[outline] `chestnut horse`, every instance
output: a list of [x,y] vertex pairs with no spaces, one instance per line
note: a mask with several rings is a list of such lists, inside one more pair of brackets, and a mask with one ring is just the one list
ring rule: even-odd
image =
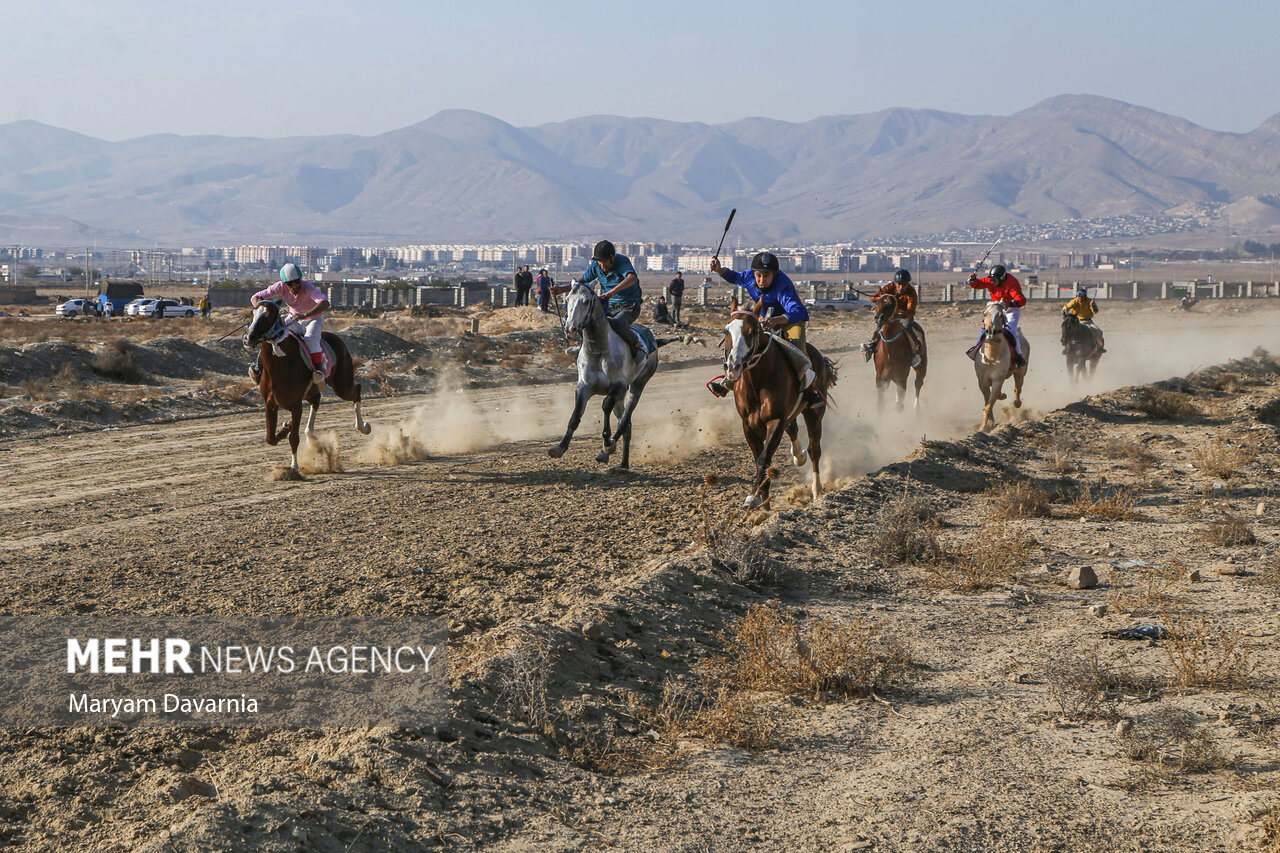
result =
[[[726,356],[724,365],[726,383],[732,383],[736,408],[742,420],[744,434],[755,458],[756,470],[752,491],[744,502],[744,507],[767,506],[770,492],[769,468],[784,431],[789,437],[793,459],[797,467],[803,466],[807,457],[812,465],[812,494],[815,501],[822,494],[819,466],[821,455],[821,428],[825,407],[814,410],[807,407],[795,371],[775,340],[762,326],[757,303],[756,312],[733,311],[722,342]],[[826,396],[829,388],[836,384],[836,366],[810,344],[807,353],[815,371],[817,388]],[[808,452],[799,449],[796,418],[803,410],[809,441]]]
[[[1018,408],[1022,406],[1021,392],[1027,370],[1026,366],[1013,368],[1013,348],[1009,341],[1006,326],[1007,320],[1001,303],[990,302],[985,310],[983,326],[985,333],[983,343],[974,360],[976,377],[984,403],[983,418],[980,430],[987,433],[995,424],[993,410],[996,402],[1005,399],[1007,395],[1002,392],[1003,383],[1012,375],[1015,385],[1014,407]],[[1030,345],[1019,329],[1018,333],[1024,358],[1029,362],[1030,356]]]
[[[304,344],[298,336],[286,331],[280,319],[280,306],[273,300],[263,300],[255,307],[243,339],[246,350],[257,344],[261,354],[262,371],[259,388],[266,405],[267,443],[273,447],[287,434],[291,451],[291,467],[296,471],[298,467],[299,428],[302,402],[306,401],[310,409],[305,428],[307,438],[313,437],[315,419],[321,396],[312,379],[313,368]],[[367,435],[372,428],[361,416],[361,385],[355,382],[355,369],[352,357],[340,337],[325,331],[321,337],[333,352],[333,366],[327,382],[338,397],[354,403],[357,431]],[[290,425],[277,430],[278,410],[282,408],[290,413]]]
[[[885,390],[891,382],[896,385],[897,409],[901,412],[908,379],[912,369],[911,364],[913,352],[903,323],[897,316],[899,299],[891,294],[884,294],[875,301],[874,308],[878,342],[874,356],[878,407],[883,408]],[[919,409],[920,393],[927,370],[927,347],[923,330],[917,325],[920,342],[920,363],[915,368],[914,395],[914,408]]]

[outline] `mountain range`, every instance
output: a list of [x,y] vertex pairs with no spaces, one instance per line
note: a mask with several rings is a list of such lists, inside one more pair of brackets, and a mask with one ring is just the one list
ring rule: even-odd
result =
[[1280,228],[1280,114],[1244,134],[1216,132],[1167,114],[1093,95],[1062,95],[1006,117],[904,109],[791,123],[758,117],[720,125],[598,115],[522,129],[481,113],[450,109],[417,124],[375,136],[338,135],[271,139],[159,134],[113,143],[28,120],[0,125],[0,242],[49,244],[135,246],[252,243],[314,245],[619,239],[706,243],[717,239],[728,209],[738,207],[733,233],[754,244],[840,241],[1126,215],[1164,216],[1175,212],[1226,207],[1233,230]]

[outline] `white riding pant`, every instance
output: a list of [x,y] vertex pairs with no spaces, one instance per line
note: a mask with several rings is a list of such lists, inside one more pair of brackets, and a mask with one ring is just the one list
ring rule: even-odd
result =
[[302,333],[304,342],[310,354],[321,353],[321,348],[323,319],[323,315],[300,322],[296,322],[290,325],[290,329],[299,329]]
[[1006,328],[1014,338],[1016,351],[1021,356],[1021,341],[1018,334],[1018,326],[1020,315],[1020,307],[1013,307],[1005,309],[1006,323]]

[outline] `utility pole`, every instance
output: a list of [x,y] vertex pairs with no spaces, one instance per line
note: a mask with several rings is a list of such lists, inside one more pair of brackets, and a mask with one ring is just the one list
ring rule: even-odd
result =
[[91,272],[91,251],[89,247],[85,247],[85,256],[86,260],[85,267],[85,297],[87,300],[90,296]]

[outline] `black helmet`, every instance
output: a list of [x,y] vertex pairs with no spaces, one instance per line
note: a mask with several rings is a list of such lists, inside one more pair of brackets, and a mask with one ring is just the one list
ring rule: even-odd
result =
[[1003,281],[1007,274],[1007,270],[1005,266],[1001,264],[992,265],[990,272],[990,279],[998,283]]
[[760,252],[755,255],[751,262],[751,270],[756,271],[779,272],[779,264],[775,255],[769,252]]
[[616,254],[616,250],[614,246],[610,241],[602,240],[595,245],[592,257],[592,261],[603,261],[612,259]]
[[895,273],[893,277],[893,282],[900,284],[909,284],[911,281],[911,275],[909,271],[904,268],[900,268]]

